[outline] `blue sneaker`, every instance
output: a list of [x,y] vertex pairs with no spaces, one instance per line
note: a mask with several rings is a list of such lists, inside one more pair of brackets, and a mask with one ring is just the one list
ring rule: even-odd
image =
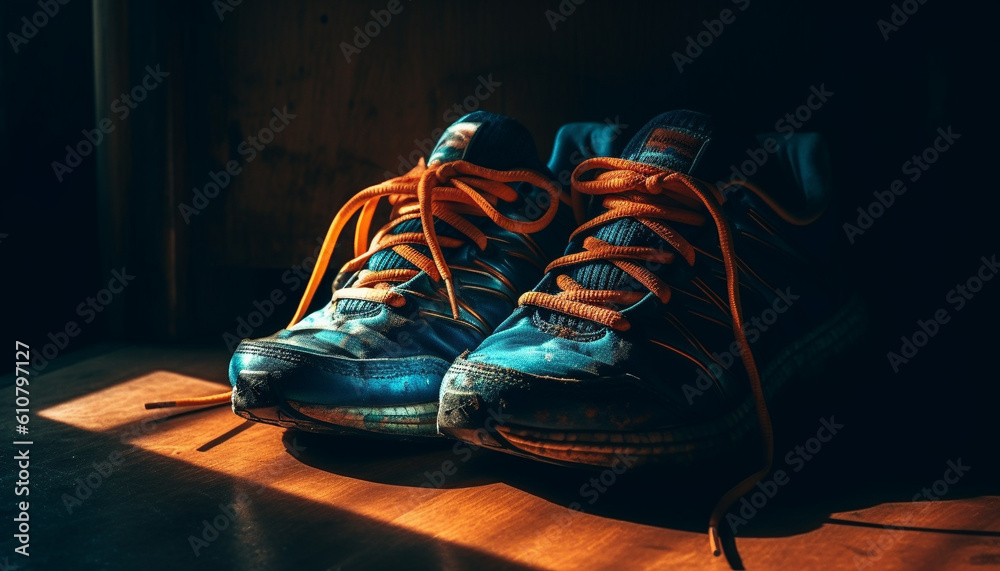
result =
[[[860,336],[864,314],[857,299],[844,294],[829,245],[835,242],[836,222],[828,205],[832,192],[824,142],[816,135],[768,135],[745,142],[722,133],[708,116],[686,110],[663,113],[640,130],[618,158],[585,159],[572,174],[573,204],[582,212],[584,197],[601,197],[604,211],[575,230],[565,255],[550,263],[541,284],[520,298],[520,307],[475,350],[455,360],[442,382],[438,426],[442,433],[477,445],[546,462],[575,466],[612,467],[627,456],[629,464],[658,463],[689,465],[728,453],[755,436],[755,425],[763,432],[766,463],[770,467],[772,440],[765,399],[790,380],[807,374]],[[732,160],[746,158],[747,142],[755,161],[732,168]],[[740,169],[757,171],[754,184],[745,180]],[[740,496],[745,482],[726,499]]]
[[[254,421],[327,433],[346,433],[406,438],[435,437],[440,380],[456,356],[474,348],[511,313],[519,296],[540,281],[546,263],[559,255],[574,226],[568,196],[555,185],[527,130],[514,120],[493,113],[477,112],[465,116],[446,130],[429,158],[407,174],[363,190],[350,200],[335,217],[297,313],[288,327],[268,337],[241,342],[230,363],[233,412]],[[340,234],[351,217],[360,210],[354,258],[342,268],[335,281],[332,302],[304,318]],[[390,221],[369,240],[369,227],[377,205],[383,197],[392,205]]]

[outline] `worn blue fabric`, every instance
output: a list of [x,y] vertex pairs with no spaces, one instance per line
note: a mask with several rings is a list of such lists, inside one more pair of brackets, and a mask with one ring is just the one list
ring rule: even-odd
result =
[[[460,308],[459,320],[452,317],[443,282],[436,282],[423,272],[392,288],[406,298],[402,307],[351,299],[332,302],[292,326],[265,338],[242,341],[231,360],[229,375],[234,388],[234,405],[249,392],[265,392],[279,407],[288,402],[305,403],[314,407],[397,407],[410,404],[437,402],[440,379],[450,363],[461,353],[475,348],[512,311],[519,296],[537,283],[548,260],[560,254],[574,225],[569,207],[561,207],[556,220],[541,232],[529,237],[504,230],[484,216],[464,216],[489,236],[488,248],[482,250],[448,225],[436,220],[438,235],[464,239],[465,245],[444,250],[446,263],[451,267]],[[496,170],[530,169],[551,178],[527,130],[513,119],[492,113],[478,112],[466,115],[446,130],[430,157],[431,165],[460,159]],[[544,215],[549,196],[544,190],[525,183],[516,185],[520,200],[497,205],[505,215],[516,219],[534,220]],[[388,248],[370,257],[364,269],[416,268]],[[421,223],[418,218],[397,226],[392,232],[421,232]],[[339,276],[337,282],[349,287],[358,277]],[[427,246],[413,246],[428,256]],[[269,379],[262,387],[262,373]]]
[[[620,332],[595,322],[530,305],[520,307],[475,350],[455,361],[442,383],[439,429],[460,439],[483,438],[498,449],[553,461],[601,463],[580,453],[572,460],[543,453],[540,442],[527,446],[494,430],[489,439],[473,431],[482,428],[484,409],[502,414],[509,429],[546,429],[564,435],[568,432],[611,434],[631,433],[648,441],[649,433],[693,426],[751,409],[748,377],[735,345],[718,234],[711,219],[702,227],[670,222],[666,224],[693,244],[697,252],[693,267],[678,256],[673,263],[646,266],[671,288],[671,299],[665,304],[616,266],[602,260],[553,269],[534,290],[554,294],[556,277],[565,273],[587,289],[648,292],[637,304],[619,308],[632,326]],[[788,215],[814,213],[830,202],[832,191],[826,149],[817,134],[797,134],[787,138],[780,134],[751,178],[784,208],[779,214],[744,185],[725,188],[723,209],[742,265],[739,273],[744,317],[753,331],[746,332],[761,371],[786,356],[787,347],[810,334],[820,352],[848,337],[855,320],[838,317],[848,301],[830,254],[832,211],[826,211],[807,224],[789,222]],[[771,136],[734,138],[703,113],[673,110],[656,117],[640,130],[621,153],[622,158],[692,175],[707,185],[729,183],[729,165],[740,170],[745,153]],[[674,249],[637,220],[627,218],[606,223],[574,238],[566,253],[580,252],[588,234],[614,245]]]

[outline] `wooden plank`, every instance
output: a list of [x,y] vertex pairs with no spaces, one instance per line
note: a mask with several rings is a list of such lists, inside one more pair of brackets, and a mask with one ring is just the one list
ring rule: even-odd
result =
[[[317,436],[246,422],[223,407],[200,410],[143,411],[142,402],[211,393],[224,386],[226,353],[179,348],[120,347],[33,380],[32,479],[33,563],[44,563],[39,568],[81,561],[95,567],[148,565],[153,568],[227,566],[254,568],[381,568],[387,565],[429,568],[473,568],[616,569],[621,568],[726,569],[725,560],[711,557],[702,525],[714,494],[668,486],[664,480],[626,473],[591,505],[580,490],[596,473],[565,470],[451,443],[412,444]],[[799,505],[780,504],[736,540],[747,569],[977,569],[1000,562],[1000,496],[978,496],[927,502],[878,503],[861,509],[834,513],[811,526],[804,523]],[[13,433],[10,417],[4,416],[0,430]],[[575,500],[583,505],[583,514],[566,508]],[[206,520],[226,529],[205,532]],[[117,461],[109,475],[93,475]],[[806,531],[783,532],[789,525]]]

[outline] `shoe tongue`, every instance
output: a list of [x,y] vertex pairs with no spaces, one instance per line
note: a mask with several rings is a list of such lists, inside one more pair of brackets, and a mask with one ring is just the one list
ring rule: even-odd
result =
[[[537,149],[529,131],[517,121],[505,116],[488,112],[478,111],[466,115],[448,127],[440,137],[427,161],[428,169],[450,162],[462,160],[487,168],[498,170],[529,169],[544,173],[547,169],[538,157]],[[374,253],[364,268],[375,271],[394,269],[414,269],[413,265],[390,249]],[[340,313],[356,313],[371,309],[375,303],[359,300],[345,300],[337,305]],[[392,234],[422,232],[422,222],[416,218],[393,227]],[[434,228],[439,236],[459,238],[463,236],[447,224],[436,219]],[[414,246],[419,251],[430,256],[426,246]]]
[[[711,116],[691,111],[669,111],[658,116],[647,124],[636,134],[623,151],[621,158],[662,168],[691,174],[697,170],[700,161],[712,138],[714,128]],[[644,225],[632,218],[624,218],[602,226],[590,235],[612,245],[626,246],[660,247],[664,242]],[[569,275],[584,288],[597,290],[618,289],[628,289],[633,279],[617,267],[606,261],[578,265]],[[553,312],[550,320],[561,325],[587,330],[595,328],[595,324]],[[574,240],[576,252],[581,248],[583,235]],[[644,286],[632,284],[639,292]]]
[[695,112],[682,110],[663,113],[652,120],[635,135],[622,153],[622,158],[666,169],[692,174],[713,135],[714,127],[710,116]]

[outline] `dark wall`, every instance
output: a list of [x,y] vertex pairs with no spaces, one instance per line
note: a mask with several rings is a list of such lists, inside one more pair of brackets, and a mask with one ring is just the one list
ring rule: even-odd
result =
[[[0,269],[3,308],[0,319],[6,343],[16,338],[39,346],[48,342],[47,332],[63,331],[69,321],[80,322],[80,333],[58,353],[65,354],[105,335],[102,320],[96,319],[88,324],[75,312],[78,304],[97,291],[100,282],[95,167],[94,154],[81,158],[79,165],[57,177],[51,162],[66,163],[67,145],[75,146],[85,140],[82,130],[94,128],[94,76],[90,3],[79,0],[60,7],[53,17],[34,15],[41,11],[36,1],[14,0],[0,3],[0,26],[4,40],[0,46]],[[43,27],[27,26],[21,18],[43,22]],[[14,368],[9,361],[2,365],[4,371]]]

